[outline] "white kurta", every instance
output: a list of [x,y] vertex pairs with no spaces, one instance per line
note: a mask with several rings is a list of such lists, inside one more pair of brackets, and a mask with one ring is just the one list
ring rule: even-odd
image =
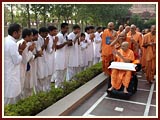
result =
[[49,43],[48,43],[46,51],[46,55],[48,67],[48,75],[52,75],[54,73],[55,69],[55,50],[52,49],[53,43],[54,45],[53,41],[55,38],[55,36],[48,35],[49,39]]
[[79,54],[78,41],[76,41],[75,45],[74,42],[75,37],[76,39],[76,34],[73,32],[72,32],[68,35],[68,39],[73,41],[73,45],[72,43],[73,46],[69,46],[68,49],[68,54],[69,52],[68,56],[69,54],[68,66],[71,67],[78,67],[79,65]]
[[88,61],[93,61],[94,55],[93,43],[90,39],[90,35],[86,33],[85,32],[86,37],[84,38],[86,39],[88,44],[87,51],[87,57]]
[[78,44],[78,55],[79,55],[78,60],[79,62],[78,63],[80,68],[82,66],[84,62],[82,56],[81,44],[81,42],[79,46]]
[[101,34],[97,32],[95,33],[94,44],[94,57],[101,57],[101,53],[99,52],[101,47],[101,40],[102,42]]
[[[63,48],[59,49],[56,50],[55,55],[55,70],[56,68],[55,77],[55,85],[56,89],[57,87],[61,87],[63,85],[60,83],[64,82],[66,75],[66,71],[68,64],[68,47],[66,44]],[[64,44],[62,43],[66,42],[67,34],[63,35],[60,31],[57,35],[58,39],[57,45]]]
[[[33,55],[31,51],[28,51],[28,47],[32,44],[29,42],[25,44],[27,45],[27,46],[22,53],[22,61],[20,67],[20,72],[21,84],[22,92],[24,88],[24,86],[26,73],[27,65],[27,61],[28,63],[30,59],[31,60],[33,56]],[[17,46],[19,46],[20,43],[21,45],[24,41],[24,39],[21,40],[17,42]]]
[[[68,46],[66,44],[63,48],[59,49],[56,50],[55,57],[55,69],[58,70],[63,70],[67,68],[68,64],[68,48],[67,50]],[[66,40],[67,34],[63,36],[63,35],[60,31],[57,35],[58,39],[57,45],[64,44],[62,43],[66,42]]]
[[72,32],[68,35],[68,39],[71,40],[72,40],[72,46],[69,46],[68,49],[68,57],[69,55],[68,62],[67,75],[66,79],[69,80],[77,73],[79,72],[78,66],[79,68],[79,61],[80,63],[79,59],[80,55],[79,57],[79,52],[78,41],[77,39],[75,43],[76,34],[73,32]]
[[[46,54],[46,50],[44,48],[43,52],[43,56],[42,57],[38,57],[37,60],[37,75],[38,79],[43,79],[47,77],[48,77],[48,67]],[[37,46],[35,47],[37,47],[37,51],[40,51],[42,46],[43,46],[44,42],[44,39],[39,35],[37,42]]]
[[[34,56],[36,53],[36,48],[32,51],[33,54],[33,58],[29,61],[30,67],[30,69],[27,73],[29,74],[28,83],[27,81],[28,87],[29,88],[34,88],[32,87],[37,86],[37,57],[35,60]],[[37,41],[34,41],[35,44],[37,44]]]
[[18,96],[21,92],[21,88],[20,75],[20,64],[22,60],[22,56],[20,55],[19,54],[18,49],[18,45],[17,47],[16,41],[12,36],[8,35],[5,39],[4,46],[4,97],[7,98],[14,98]]
[[83,41],[81,42],[80,43],[81,58],[81,62],[82,61],[80,66],[82,67],[86,67],[88,64],[88,62],[86,52],[88,44]]

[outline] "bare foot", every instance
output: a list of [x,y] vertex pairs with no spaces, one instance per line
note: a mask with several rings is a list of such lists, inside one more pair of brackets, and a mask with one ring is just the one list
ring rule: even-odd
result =
[[127,88],[124,88],[124,93],[128,93]]
[[107,90],[110,91],[111,91],[115,88],[112,87]]

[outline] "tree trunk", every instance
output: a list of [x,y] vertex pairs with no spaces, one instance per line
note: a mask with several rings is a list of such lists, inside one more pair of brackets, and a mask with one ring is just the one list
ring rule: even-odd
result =
[[44,6],[43,19],[43,23],[46,28],[46,5]]
[[38,20],[37,13],[35,13],[35,17],[36,23],[36,27],[38,30]]
[[11,23],[15,22],[14,21],[13,9],[13,5],[11,3]]
[[84,24],[83,20],[81,21],[82,27],[82,32],[84,32]]
[[28,28],[31,28],[30,21],[30,17],[29,8],[29,4],[26,4],[27,10],[28,19],[27,17],[28,21]]
[[57,21],[58,25],[58,30],[60,30],[60,23],[59,25],[60,21],[60,16],[58,16],[58,23]]

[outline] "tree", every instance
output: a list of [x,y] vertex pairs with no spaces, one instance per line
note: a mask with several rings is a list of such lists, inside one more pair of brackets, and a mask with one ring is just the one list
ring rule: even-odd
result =
[[152,27],[150,26],[152,25],[156,25],[156,18],[152,18],[154,19],[149,19],[148,21],[144,23],[144,25],[143,29],[148,28]]
[[28,28],[32,27],[30,25],[30,14],[29,10],[30,12],[30,7],[29,6],[31,5],[27,4],[26,3],[27,12],[28,18],[27,16],[28,20]]
[[39,11],[39,10],[41,6],[38,4],[31,4],[31,11],[33,12],[34,16],[34,20],[32,20],[36,23],[36,27],[38,30],[38,23],[39,25],[38,20],[38,16],[40,12]]
[[136,14],[132,16],[131,15],[130,24],[134,24],[141,29],[143,29],[144,23],[144,22],[140,16]]
[[11,8],[11,23],[15,22],[14,21],[14,17],[13,10],[13,6],[14,5],[10,4]]
[[29,17],[28,19],[29,16],[28,16],[26,4],[16,4],[15,8],[16,7],[15,21],[16,22],[21,24],[23,29],[23,27],[30,27],[28,25],[28,21]]
[[39,10],[41,17],[42,15],[43,21],[43,26],[46,26],[46,22],[48,17],[48,12],[50,8],[50,4],[39,4]]

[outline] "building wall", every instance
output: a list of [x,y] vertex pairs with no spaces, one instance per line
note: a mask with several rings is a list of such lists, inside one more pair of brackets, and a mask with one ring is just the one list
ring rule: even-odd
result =
[[155,12],[156,7],[155,9],[156,5],[154,4],[135,4],[131,7],[130,11],[133,13],[138,13],[136,14],[142,13],[146,11],[150,12],[151,13],[155,13],[156,11]]

